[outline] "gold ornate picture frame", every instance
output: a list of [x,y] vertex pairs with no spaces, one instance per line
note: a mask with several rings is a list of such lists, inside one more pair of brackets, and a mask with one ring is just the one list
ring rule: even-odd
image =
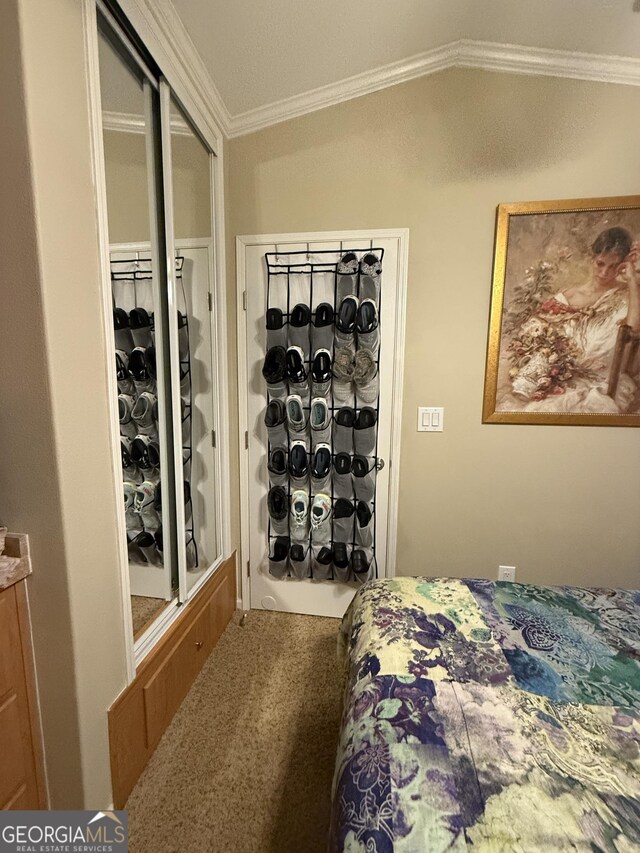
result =
[[640,196],[515,203],[498,205],[483,409],[483,423],[621,426],[640,426],[640,252]]

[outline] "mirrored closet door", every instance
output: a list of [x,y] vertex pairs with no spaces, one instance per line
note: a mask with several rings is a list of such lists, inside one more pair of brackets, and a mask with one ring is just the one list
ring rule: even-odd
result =
[[178,602],[184,602],[195,590],[222,553],[218,512],[219,478],[216,463],[216,366],[213,324],[213,277],[212,154],[179,105],[166,82],[140,54],[108,10],[98,16],[100,80],[109,241],[110,286],[117,401],[126,529],[119,532],[126,544],[134,640],[142,641]]

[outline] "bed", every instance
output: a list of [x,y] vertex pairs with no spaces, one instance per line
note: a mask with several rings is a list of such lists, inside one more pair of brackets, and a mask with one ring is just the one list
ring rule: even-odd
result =
[[345,701],[334,782],[330,843],[331,853],[435,853],[439,851],[640,851],[640,591],[539,586],[481,580],[398,578],[370,582],[357,593],[342,622],[340,642],[346,674]]

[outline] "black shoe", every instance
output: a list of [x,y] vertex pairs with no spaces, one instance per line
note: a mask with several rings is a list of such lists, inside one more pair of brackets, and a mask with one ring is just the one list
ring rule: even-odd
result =
[[375,409],[368,407],[363,407],[360,411],[354,423],[354,428],[358,430],[366,429],[376,425],[377,415]]
[[284,488],[278,486],[270,489],[268,495],[267,501],[269,514],[273,520],[280,521],[286,518],[288,514],[288,498]]
[[334,518],[338,519],[341,518],[349,518],[354,514],[355,510],[353,503],[351,501],[344,498],[339,498],[335,501],[334,508]]
[[347,406],[340,408],[335,418],[337,424],[350,428],[352,428],[356,419],[355,409]]
[[121,460],[122,468],[125,469],[129,468],[132,464],[131,456],[128,448],[124,441],[121,440]]
[[316,328],[320,328],[333,325],[334,321],[335,313],[332,305],[328,303],[320,303],[316,309],[313,324]]
[[291,313],[290,319],[290,323],[293,327],[300,328],[308,325],[311,321],[311,312],[309,306],[301,303],[296,305],[295,305]]
[[347,569],[349,562],[346,544],[342,543],[334,543],[333,560],[335,566],[340,569]]
[[288,537],[278,536],[273,544],[272,555],[271,559],[275,560],[276,562],[280,562],[286,559],[289,553],[290,541]]
[[275,385],[286,379],[286,350],[280,346],[276,346],[267,351],[262,370],[263,376],[268,385]]
[[131,329],[142,329],[151,328],[152,322],[152,316],[143,308],[134,308],[129,315],[129,324]]
[[268,405],[265,412],[265,425],[268,427],[275,427],[284,423],[286,419],[286,411],[284,403],[281,400],[277,399],[271,401]]
[[270,472],[275,475],[283,475],[286,473],[287,465],[287,458],[286,460],[287,453],[285,449],[281,447],[275,447],[270,453],[267,467]]
[[295,346],[290,346],[286,352],[286,358],[287,374],[290,381],[296,383],[303,383],[307,378],[307,372],[304,361],[304,354],[302,348]]
[[[123,351],[116,351],[115,355],[116,371],[116,376],[118,383],[130,379],[128,369],[128,359],[127,354]],[[132,387],[130,380],[128,384]]]
[[157,376],[156,353],[154,345],[147,347],[145,352],[145,356],[148,373],[153,380],[157,380]]
[[266,314],[266,326],[267,330],[278,331],[282,329],[284,324],[282,310],[278,308],[268,308]]
[[298,480],[306,477],[309,470],[309,459],[304,442],[300,441],[294,441],[291,446],[289,456],[289,470],[291,477]]
[[155,532],[154,536],[155,544],[158,551],[161,555],[163,552],[163,533],[162,526]]
[[357,331],[362,334],[371,332],[378,327],[378,314],[376,306],[372,300],[368,299],[361,302],[357,310],[356,325]]
[[156,512],[160,513],[162,509],[161,486],[161,481],[156,486],[154,500],[154,508]]
[[369,570],[369,562],[365,551],[360,549],[355,549],[352,554],[351,565],[354,575],[359,576],[366,575]]
[[155,468],[159,467],[160,462],[159,453],[159,448],[156,442],[146,435],[138,435],[133,440],[131,444],[131,459],[142,471],[146,471]]
[[316,352],[314,357],[311,372],[314,383],[327,383],[331,381],[332,372],[331,367],[331,353],[326,349],[321,349]]
[[357,297],[353,296],[348,296],[343,299],[336,315],[335,321],[337,330],[344,333],[351,333],[355,330],[359,303]]
[[[146,358],[146,354],[147,350],[142,347],[137,347],[130,353],[128,367],[129,373],[135,382],[139,382],[143,383],[149,381],[151,377]],[[151,349],[150,347],[146,349]]]
[[363,501],[359,501],[357,504],[356,511],[359,528],[364,528],[368,526],[372,517],[372,512],[369,504]]
[[366,457],[359,455],[355,455],[352,464],[352,469],[354,476],[362,478],[371,470],[369,461]]
[[298,543],[296,543],[290,546],[290,556],[292,560],[296,562],[300,562],[304,560],[305,556],[305,549],[303,545]]
[[316,559],[320,564],[324,565],[328,565],[332,562],[333,558],[333,553],[330,547],[323,546],[318,553]]
[[330,473],[331,463],[331,449],[327,446],[319,446],[314,454],[311,469],[311,474],[314,479],[323,479]]
[[121,308],[113,308],[113,317],[114,331],[119,331],[128,330],[130,326],[129,320],[129,316],[125,310]]
[[350,454],[342,452],[344,453],[338,453],[334,458],[334,468],[338,474],[347,474],[351,472],[352,464]]

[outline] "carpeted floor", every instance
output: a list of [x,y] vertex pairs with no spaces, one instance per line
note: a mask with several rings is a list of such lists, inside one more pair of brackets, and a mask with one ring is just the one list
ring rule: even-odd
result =
[[131,853],[314,853],[326,850],[331,788],[341,710],[342,687],[336,656],[339,620],[252,610],[241,627],[238,613],[215,648],[167,731],[128,801]]

